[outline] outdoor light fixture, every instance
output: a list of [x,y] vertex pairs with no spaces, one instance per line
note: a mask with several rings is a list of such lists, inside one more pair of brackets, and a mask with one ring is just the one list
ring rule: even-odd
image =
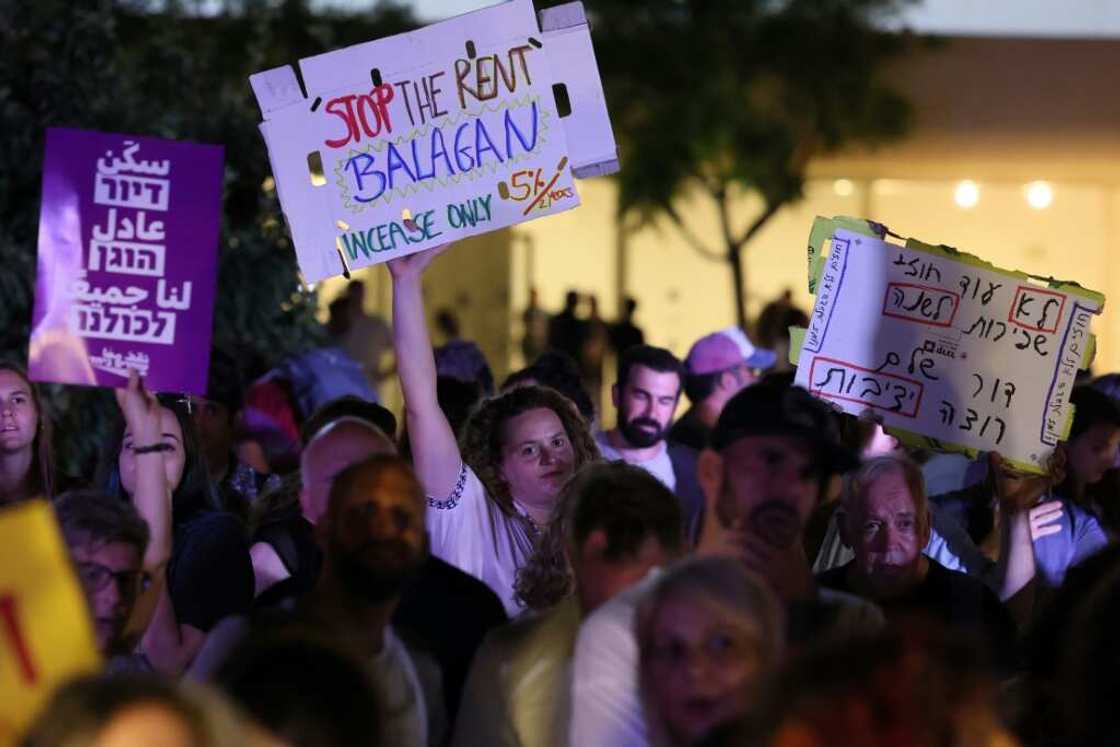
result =
[[1044,181],[1035,181],[1025,185],[1025,193],[1026,199],[1031,208],[1038,210],[1043,210],[1051,205],[1053,198],[1053,190],[1049,183]]
[[978,204],[980,196],[980,190],[979,186],[976,182],[969,180],[964,180],[959,182],[955,190],[954,197],[956,203],[959,207],[967,209],[974,207]]

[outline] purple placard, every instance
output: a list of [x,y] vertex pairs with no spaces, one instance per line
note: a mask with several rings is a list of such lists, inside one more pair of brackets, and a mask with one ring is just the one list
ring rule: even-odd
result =
[[33,380],[114,387],[124,385],[130,368],[139,369],[151,391],[205,393],[215,292],[224,148],[162,139],[52,127],[47,131],[38,248],[38,267],[28,369]]

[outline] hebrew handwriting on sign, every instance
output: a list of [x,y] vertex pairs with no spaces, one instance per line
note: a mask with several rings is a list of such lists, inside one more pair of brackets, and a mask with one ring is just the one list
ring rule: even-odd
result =
[[960,295],[955,292],[936,287],[907,283],[888,283],[884,299],[882,313],[887,316],[939,327],[952,327],[960,302]]
[[981,340],[989,340],[993,342],[999,342],[1005,340],[1017,350],[1024,351],[1028,350],[1040,357],[1047,357],[1050,353],[1050,345],[1052,334],[1047,332],[1034,332],[1030,330],[1014,326],[1014,322],[1010,323],[981,315],[971,324],[965,323],[961,328],[963,334]]
[[[1000,269],[980,258],[954,249],[910,240],[903,246],[843,227],[842,219],[817,219],[810,240],[821,246],[822,236],[830,235],[833,246],[843,246],[849,285],[827,295],[817,290],[815,306],[798,352],[795,382],[851,415],[860,416],[872,407],[887,429],[928,448],[969,453],[998,449],[1007,461],[1028,473],[1043,472],[1056,445],[1067,437],[1073,413],[1070,398],[1078,369],[1087,363],[1095,347],[1089,324],[1105,303],[1102,295],[1074,284],[1036,279],[1017,271]],[[832,322],[826,336],[823,319]],[[820,260],[811,270],[820,273]]]
[[1008,314],[1007,321],[1026,330],[1053,333],[1057,332],[1058,324],[1064,310],[1066,295],[1032,286],[1018,286]]
[[904,251],[899,251],[896,259],[892,262],[893,266],[899,268],[904,277],[916,279],[927,282],[942,283],[942,274],[939,266],[930,259],[914,255],[909,257]]
[[964,433],[976,433],[981,438],[991,438],[997,446],[1001,444],[1006,433],[1007,425],[1006,421],[997,415],[985,412],[969,407],[958,410],[957,406],[947,400],[941,400],[938,412],[943,426],[954,427]]
[[813,360],[809,376],[809,389],[813,394],[830,399],[857,403],[912,418],[917,415],[923,392],[923,383],[910,378],[864,368],[839,360],[817,356]]
[[959,283],[962,297],[969,300],[980,300],[982,307],[990,304],[995,294],[1004,285],[966,274],[962,274]]

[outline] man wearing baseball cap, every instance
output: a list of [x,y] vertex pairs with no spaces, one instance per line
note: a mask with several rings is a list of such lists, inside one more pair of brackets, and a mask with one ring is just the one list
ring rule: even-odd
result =
[[692,404],[688,411],[673,425],[669,435],[674,442],[684,444],[698,450],[707,446],[709,437],[725,404],[737,393],[756,381],[760,372],[772,367],[776,359],[775,352],[755,347],[739,327],[730,327],[703,337],[692,346],[685,361],[684,391]]
[[[816,586],[801,539],[805,524],[832,477],[856,467],[858,457],[841,442],[836,411],[801,388],[775,383],[763,383],[740,391],[728,401],[716,424],[709,446],[700,454],[698,476],[705,498],[705,515],[696,554],[734,557],[760,576],[784,604],[789,642],[795,650],[813,640],[844,638],[876,630],[884,624],[880,609],[851,595]],[[655,581],[650,577],[605,603],[585,620],[578,635],[573,666],[572,717],[569,745],[614,744],[641,745],[650,742],[637,684],[638,648],[634,633],[635,609]]]

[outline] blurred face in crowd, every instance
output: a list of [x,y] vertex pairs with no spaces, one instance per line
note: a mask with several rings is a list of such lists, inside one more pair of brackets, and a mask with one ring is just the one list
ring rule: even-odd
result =
[[759,372],[745,363],[741,363],[723,372],[720,378],[719,386],[724,401],[728,400],[740,391],[755,383],[759,377]]
[[629,369],[627,381],[618,383],[611,392],[618,415],[618,428],[627,443],[636,448],[646,448],[656,444],[664,439],[675,412],[681,389],[680,377],[674,372],[659,372],[640,365],[634,365]]
[[672,560],[672,556],[654,535],[647,536],[634,555],[620,558],[607,558],[608,538],[605,530],[597,529],[591,532],[580,547],[569,549],[568,556],[576,582],[576,589],[582,611],[585,615],[616,595],[644,578],[652,568],[665,565]]
[[749,435],[738,438],[718,453],[709,450],[701,454],[700,482],[706,491],[719,491],[717,509],[720,520],[725,526],[740,525],[752,535],[777,548],[787,548],[800,539],[803,526],[819,500],[820,484],[809,445],[797,437],[780,435]]
[[422,489],[407,467],[399,464],[363,466],[360,474],[348,485],[344,495],[336,496],[337,504],[328,515],[323,530],[327,537],[327,552],[331,572],[351,594],[375,603],[386,601],[397,595],[422,564],[426,556],[425,506]]
[[31,393],[30,386],[19,374],[10,370],[0,369],[0,453],[10,453],[28,449],[33,445],[38,425],[38,415]]
[[670,598],[657,610],[652,630],[644,688],[652,708],[664,722],[675,744],[695,744],[714,728],[743,715],[754,698],[755,688],[766,670],[761,631],[730,610],[706,600]]
[[554,411],[540,406],[509,418],[503,423],[501,472],[513,498],[524,505],[536,508],[550,507],[554,503],[559,491],[571,476],[575,466],[575,452],[562,421]]
[[134,747],[138,745],[149,745],[161,747],[193,747],[201,743],[188,722],[171,708],[154,701],[136,703],[121,710],[103,727],[91,744],[95,747]]
[[922,511],[920,516],[915,500],[901,470],[891,470],[879,474],[869,485],[849,514],[843,518],[846,540],[852,547],[858,572],[875,588],[886,594],[904,592],[921,580],[920,573],[921,553],[929,538],[930,528],[928,512]]
[[327,510],[330,488],[336,476],[348,467],[376,454],[392,454],[396,452],[395,446],[385,435],[369,427],[356,422],[343,421],[324,429],[310,441],[304,450],[301,460],[301,471],[302,485],[300,498],[303,515],[309,522],[316,524]]
[[119,542],[89,543],[71,548],[71,554],[74,561],[93,616],[98,647],[103,653],[111,651],[121,636],[140,590],[142,570],[142,558],[139,549],[130,543]]
[[[179,485],[185,467],[185,456],[182,431],[174,412],[161,406],[160,415],[161,442],[169,448],[157,454],[163,461],[168,487],[172,491]],[[155,455],[147,454],[136,456],[131,449],[135,448],[151,445],[134,442],[132,433],[126,429],[118,461],[122,486],[130,496],[134,493],[136,481],[136,468],[139,460],[156,458]]]
[[1068,445],[1068,463],[1071,476],[1083,485],[1091,485],[1101,480],[1107,470],[1115,466],[1118,449],[1120,449],[1120,429],[1108,423],[1098,423],[1071,440]]
[[198,397],[192,397],[191,414],[197,430],[200,444],[209,461],[224,461],[215,458],[233,451],[234,446],[234,430],[233,415],[225,405],[219,402]]

